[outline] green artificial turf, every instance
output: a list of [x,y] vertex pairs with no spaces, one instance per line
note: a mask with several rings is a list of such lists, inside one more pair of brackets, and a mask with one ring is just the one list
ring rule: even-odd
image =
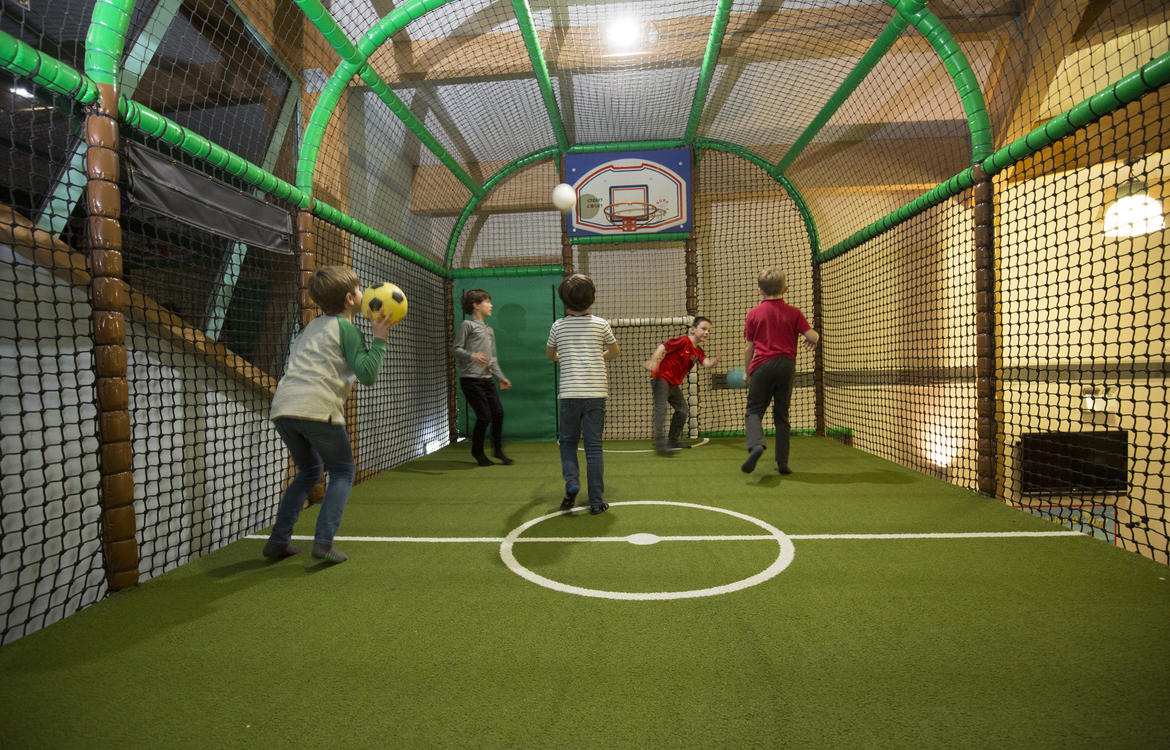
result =
[[[355,487],[340,532],[341,537],[461,538],[461,542],[337,541],[351,561],[333,567],[304,555],[272,564],[259,556],[263,539],[245,539],[0,649],[0,747],[510,747],[925,747],[1170,747],[1170,586],[1167,568],[1093,538],[1060,536],[951,539],[808,539],[806,535],[1063,530],[1054,524],[822,438],[793,440],[792,475],[781,477],[765,460],[753,475],[741,474],[742,441],[723,439],[666,459],[647,452],[606,454],[608,513],[555,515],[562,494],[557,447],[549,443],[508,445],[515,466],[475,467],[464,445],[450,447]],[[788,535],[795,553],[786,569],[761,584],[715,597],[632,601],[580,596],[538,586],[507,569],[498,541],[532,518],[554,514],[519,537],[573,537],[581,541],[518,541],[512,546],[519,563],[552,581],[604,591],[663,592],[719,586],[755,574],[775,561],[781,544],[774,538],[725,541],[595,542],[595,537],[767,536],[758,524],[718,511],[646,501],[702,505],[750,516]],[[312,534],[314,508],[298,524],[297,534]],[[608,448],[633,449],[645,444],[607,443]]]

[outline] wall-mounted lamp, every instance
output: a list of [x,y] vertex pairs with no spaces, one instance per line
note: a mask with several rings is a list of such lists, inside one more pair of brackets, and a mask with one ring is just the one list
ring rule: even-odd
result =
[[1159,195],[1155,196],[1144,180],[1132,179],[1120,184],[1115,188],[1112,196],[1106,193],[1106,208],[1103,219],[1103,232],[1106,237],[1129,237],[1142,235],[1166,229],[1164,208]]
[[1110,414],[1118,414],[1120,410],[1120,404],[1118,398],[1118,390],[1115,386],[1107,385],[1083,385],[1081,392],[1081,408],[1083,412],[1092,412]]

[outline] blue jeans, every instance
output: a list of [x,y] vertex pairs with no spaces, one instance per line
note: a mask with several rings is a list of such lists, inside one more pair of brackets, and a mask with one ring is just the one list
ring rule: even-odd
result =
[[349,439],[344,425],[294,418],[283,417],[273,420],[274,426],[289,450],[298,472],[283,495],[269,542],[277,544],[290,543],[294,526],[310,491],[321,478],[323,470],[329,473],[327,486],[316,524],[314,543],[330,547],[339,526],[355,474],[355,464]]
[[604,500],[604,466],[602,448],[602,435],[604,427],[606,398],[565,398],[559,400],[560,414],[559,445],[563,476],[567,492],[573,487],[580,487],[577,447],[583,433],[588,485],[588,497],[590,506],[599,506]]

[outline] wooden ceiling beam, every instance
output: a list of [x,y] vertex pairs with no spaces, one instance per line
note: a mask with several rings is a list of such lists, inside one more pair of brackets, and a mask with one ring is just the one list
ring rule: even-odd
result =
[[[370,65],[391,87],[425,81],[436,85],[506,78],[530,78],[534,73],[520,32],[386,42],[370,56]],[[733,58],[746,63],[862,56],[884,28],[885,23],[860,23],[843,10],[818,10],[775,12],[762,25],[750,26],[748,16],[732,17],[723,42],[723,61]],[[665,66],[698,66],[703,58],[710,30],[709,18],[681,18],[656,23],[657,37],[653,45],[639,54],[606,56],[600,53],[603,29],[592,27],[538,31],[552,75],[608,72],[629,68],[630,64]],[[1005,22],[989,28],[985,24],[956,19],[951,31],[960,42],[998,41],[1012,34],[1014,26]],[[926,39],[913,31],[905,33],[890,51],[894,54],[915,54],[933,51]]]

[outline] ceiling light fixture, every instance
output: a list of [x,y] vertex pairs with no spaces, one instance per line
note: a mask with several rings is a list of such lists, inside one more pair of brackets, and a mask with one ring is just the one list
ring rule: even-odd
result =
[[606,37],[610,51],[617,54],[634,54],[639,52],[646,36],[644,25],[638,18],[624,17],[613,21],[607,26]]

